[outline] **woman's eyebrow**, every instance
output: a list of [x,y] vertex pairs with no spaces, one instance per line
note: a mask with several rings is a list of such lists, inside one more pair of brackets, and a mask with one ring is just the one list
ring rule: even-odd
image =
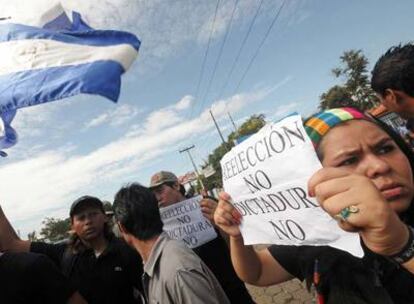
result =
[[393,141],[390,137],[385,137],[381,139],[372,146],[375,148],[376,148],[380,147],[385,144],[390,142],[394,142]]
[[343,155],[352,154],[358,151],[359,151],[359,147],[353,147],[351,148],[344,148],[340,150],[337,150],[336,154],[335,152],[334,155],[335,157]]

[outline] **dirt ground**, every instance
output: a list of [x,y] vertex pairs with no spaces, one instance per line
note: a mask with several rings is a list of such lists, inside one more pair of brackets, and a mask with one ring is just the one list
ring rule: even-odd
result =
[[312,295],[308,292],[302,283],[299,280],[295,279],[290,281],[276,286],[264,287],[256,287],[247,285],[249,291],[257,303],[258,304],[309,304],[314,303]]

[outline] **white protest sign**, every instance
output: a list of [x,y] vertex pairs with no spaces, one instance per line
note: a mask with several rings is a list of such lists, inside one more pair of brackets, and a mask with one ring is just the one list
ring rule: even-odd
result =
[[204,244],[216,238],[217,236],[213,226],[209,220],[203,216],[199,203],[202,199],[202,196],[198,196],[166,207],[160,208],[160,212],[161,218],[164,224],[164,231],[168,234],[170,238],[182,241],[190,248],[195,248]]
[[309,179],[321,166],[312,144],[303,127],[300,115],[292,115],[276,123],[268,124],[257,133],[235,147],[223,157],[221,161],[224,189],[233,198],[233,204],[243,216],[241,231],[246,245],[259,244],[304,245],[327,245],[347,251],[356,256],[361,257],[363,253],[357,233],[348,233],[339,228],[336,222],[322,209],[314,198],[310,198],[307,193],[307,183]]

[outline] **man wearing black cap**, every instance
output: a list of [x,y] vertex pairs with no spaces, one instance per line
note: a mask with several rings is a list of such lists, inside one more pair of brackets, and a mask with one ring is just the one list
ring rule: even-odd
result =
[[0,250],[6,251],[25,252],[29,251],[44,254],[52,260],[70,280],[73,285],[90,304],[121,303],[141,303],[140,294],[141,288],[140,279],[142,272],[142,261],[138,254],[126,244],[114,236],[108,224],[108,219],[105,214],[102,202],[98,198],[90,196],[83,196],[73,203],[70,210],[71,226],[73,234],[67,244],[49,244],[42,242],[32,242],[20,240],[0,208]]
[[[207,243],[192,249],[211,270],[218,280],[231,303],[238,304],[247,304],[254,303],[243,282],[237,276],[232,265],[228,248],[226,243],[218,232],[217,237]],[[180,202],[186,200],[185,191],[184,187],[179,183],[176,175],[171,172],[165,171],[160,171],[152,176],[150,182],[150,186],[157,199],[159,207],[166,207]],[[214,224],[213,216],[217,203],[213,200],[205,197],[200,203],[201,210],[204,216]]]

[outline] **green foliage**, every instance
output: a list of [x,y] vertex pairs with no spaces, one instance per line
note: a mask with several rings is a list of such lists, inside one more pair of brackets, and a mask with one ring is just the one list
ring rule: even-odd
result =
[[56,242],[64,239],[68,237],[69,235],[68,233],[70,229],[70,218],[67,218],[63,220],[62,219],[58,219],[51,217],[46,217],[42,222],[43,226],[41,229],[40,234],[42,238],[48,240],[52,242]]
[[39,240],[37,236],[36,231],[35,231],[28,233],[27,237],[29,241],[34,242],[32,241],[37,241]]
[[250,135],[255,133],[263,127],[266,123],[264,114],[260,114],[258,115],[254,114],[240,126],[237,130],[237,132],[233,132],[229,135],[228,140],[228,141],[232,141],[232,142],[239,137],[242,136]]
[[108,201],[103,201],[103,207],[105,212],[109,212],[113,211],[113,209],[112,204]]
[[362,52],[362,50],[350,50],[344,52],[340,58],[342,66],[332,69],[332,72],[335,77],[344,79],[343,85],[336,85],[331,88],[320,96],[321,101],[319,107],[320,111],[331,108],[349,106],[358,108],[362,110],[366,110],[378,105],[379,101],[375,93],[370,86],[369,76],[367,68],[368,60]]
[[211,164],[215,171],[215,174],[203,180],[203,182],[207,189],[220,188],[222,187],[222,178],[221,180],[222,173],[220,163],[220,161],[225,154],[234,146],[234,141],[241,136],[251,135],[255,133],[259,130],[266,124],[265,117],[263,114],[256,115],[256,114],[249,118],[234,132],[230,133],[227,139],[226,143],[223,143],[219,146],[208,156],[208,160],[203,167],[204,169],[207,165]]

